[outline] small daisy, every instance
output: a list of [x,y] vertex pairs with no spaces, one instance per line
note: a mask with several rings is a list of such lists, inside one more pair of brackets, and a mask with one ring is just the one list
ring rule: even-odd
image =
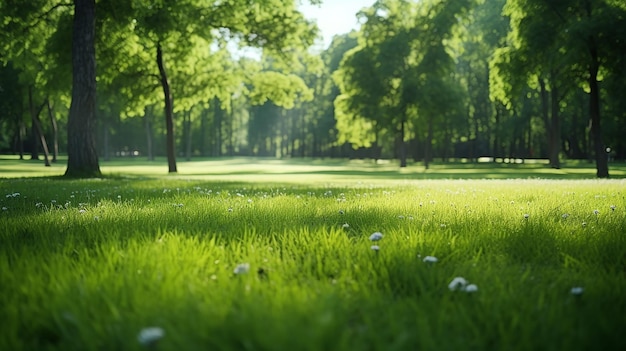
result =
[[238,264],[234,269],[234,274],[237,275],[247,274],[249,271],[250,267],[249,263],[241,263],[243,264]]
[[469,284],[462,290],[468,293],[478,292],[478,288],[477,285],[473,284]]
[[596,209],[596,210],[593,211],[594,215],[597,215],[595,216],[599,215],[600,211]]
[[432,256],[426,256],[423,258],[423,262],[430,263],[434,263],[438,262],[438,259],[436,257]]
[[467,284],[467,280],[462,277],[456,277],[449,283],[448,287],[451,291],[462,290],[464,289]]
[[342,226],[343,229],[347,229],[351,226],[347,223],[344,223]]
[[616,207],[615,205],[610,205],[610,207],[611,211],[615,211]]
[[563,215],[562,213],[562,218],[565,219],[566,219],[570,216],[569,215],[568,213],[564,213]]
[[146,346],[150,346],[155,345],[158,341],[164,337],[165,333],[163,329],[159,327],[149,327],[141,330],[137,338],[140,344]]
[[381,249],[380,248],[378,245],[373,245],[369,248],[374,251],[377,252]]
[[383,234],[379,232],[374,232],[374,233],[370,235],[369,240],[374,241],[378,241],[382,239],[383,238]]
[[571,294],[577,296],[582,295],[584,291],[584,288],[582,287],[572,287],[570,291]]
[[529,214],[525,214],[522,216],[526,219],[528,219],[530,215]]

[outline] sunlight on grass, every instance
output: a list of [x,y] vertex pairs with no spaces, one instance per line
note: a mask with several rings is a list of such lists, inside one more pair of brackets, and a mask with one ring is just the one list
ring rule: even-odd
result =
[[[116,159],[112,161],[101,161],[101,169],[104,176],[165,177],[169,179],[175,177],[204,179],[218,181],[249,181],[253,179],[260,182],[270,181],[291,183],[305,180],[318,183],[341,181],[348,182],[361,181],[373,178],[393,180],[434,179],[524,179],[535,178],[558,179],[594,179],[596,171],[593,164],[584,162],[565,162],[562,169],[554,169],[541,162],[530,162],[522,164],[492,163],[434,163],[427,169],[420,163],[413,163],[405,168],[398,167],[397,162],[392,160],[384,160],[377,162],[370,160],[343,160],[295,159],[281,160],[269,158],[242,158],[204,159],[178,162],[178,174],[168,174],[166,160],[149,161],[138,159]],[[62,176],[65,171],[65,158],[51,167],[44,167],[41,161],[19,161],[16,157],[2,156],[0,160],[0,177],[11,178],[42,176]],[[611,178],[626,178],[626,164],[610,164]]]
[[[562,180],[528,179],[494,180],[408,179],[356,172],[343,162],[264,162],[256,164],[236,159],[180,164],[188,175],[77,180],[46,178],[5,179],[0,185],[0,315],[5,324],[0,333],[0,349],[117,350],[158,349],[162,350],[251,349],[292,350],[459,350],[463,349],[554,350],[622,349],[626,345],[618,329],[625,324],[626,290],[623,272],[626,265],[626,180]],[[241,169],[236,177],[224,174],[214,178],[202,174],[204,167]],[[262,163],[291,173],[276,175],[259,168]],[[319,183],[303,171],[316,170]]]

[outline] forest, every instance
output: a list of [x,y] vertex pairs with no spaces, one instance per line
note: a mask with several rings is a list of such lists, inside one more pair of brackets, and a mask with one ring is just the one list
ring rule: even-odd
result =
[[361,28],[335,37],[329,47],[319,47],[317,25],[298,10],[298,0],[36,0],[30,1],[0,0],[0,152],[51,164],[61,155],[68,154],[68,175],[99,176],[99,161],[118,157],[167,158],[169,172],[176,172],[176,158],[237,156],[396,159],[402,167],[411,161],[424,163],[456,161],[548,159],[550,167],[559,168],[564,160],[577,159],[595,162],[598,178],[608,178],[610,161],[626,159],[626,2],[619,0],[379,0],[355,14]]

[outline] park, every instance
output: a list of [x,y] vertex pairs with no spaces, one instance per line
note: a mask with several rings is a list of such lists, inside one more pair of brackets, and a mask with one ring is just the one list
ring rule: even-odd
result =
[[[35,0],[26,2],[0,0],[0,330],[0,350],[596,350],[626,350],[626,106],[623,94],[626,77],[626,4],[617,0],[547,2],[540,0],[245,0]],[[326,25],[345,21],[347,10],[353,25],[343,32],[329,31]]]

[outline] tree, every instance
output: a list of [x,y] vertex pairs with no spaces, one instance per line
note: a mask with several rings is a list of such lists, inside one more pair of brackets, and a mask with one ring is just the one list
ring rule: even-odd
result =
[[[454,36],[454,30],[460,16],[470,7],[472,1],[429,1],[417,3],[404,0],[380,0],[360,14],[366,20],[359,33],[359,45],[346,54],[339,70],[335,76],[342,93],[335,102],[340,135],[348,136],[347,140],[365,145],[377,139],[379,135],[389,134],[393,136],[401,167],[406,166],[405,141],[409,125],[418,135],[417,126],[426,124],[425,164],[428,165],[434,129],[437,119],[451,117],[449,101],[462,101],[462,93],[455,88],[456,83],[451,78],[454,66],[449,43]],[[444,101],[440,98],[447,95],[458,98]]]
[[68,127],[68,141],[67,145],[68,161],[65,176],[72,177],[96,177],[101,175],[95,140],[96,77],[95,32],[95,0],[74,0],[74,22],[72,36],[72,97],[69,114]]
[[[618,1],[602,0],[566,1],[550,2],[535,0],[508,0],[505,11],[511,18],[513,45],[514,51],[507,51],[518,56],[518,67],[525,67],[537,77],[543,103],[543,114],[549,134],[550,157],[552,166],[558,167],[558,151],[561,147],[560,136],[560,104],[563,90],[573,86],[569,82],[573,81],[586,90],[589,95],[589,116],[596,163],[597,177],[604,178],[609,176],[607,154],[603,140],[601,125],[600,88],[599,77],[611,72],[610,59],[623,55],[626,46],[623,28],[626,23],[625,6]],[[547,119],[549,109],[552,119]],[[551,94],[548,100],[548,88]],[[509,59],[501,59],[504,63]]]

